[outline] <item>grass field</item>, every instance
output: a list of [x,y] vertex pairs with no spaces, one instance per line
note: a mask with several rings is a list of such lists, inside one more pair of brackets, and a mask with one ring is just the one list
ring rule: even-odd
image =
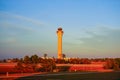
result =
[[60,73],[55,73],[43,74],[39,74],[31,76],[23,77],[16,79],[19,80],[120,80],[120,72],[74,72],[70,73],[66,72],[62,72]]

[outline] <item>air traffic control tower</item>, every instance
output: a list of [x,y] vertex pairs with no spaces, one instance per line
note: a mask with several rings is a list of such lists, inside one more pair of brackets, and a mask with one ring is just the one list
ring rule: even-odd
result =
[[57,29],[59,30],[55,31],[57,32],[58,40],[58,59],[62,59],[63,58],[62,53],[62,40],[63,32],[61,27]]

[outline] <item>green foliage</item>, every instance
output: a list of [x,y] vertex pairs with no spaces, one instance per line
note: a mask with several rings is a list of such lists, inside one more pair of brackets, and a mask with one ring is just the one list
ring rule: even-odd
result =
[[114,64],[114,60],[112,59],[106,59],[106,64],[105,68],[108,69],[113,69]]
[[114,58],[116,59],[108,58],[105,60],[106,62],[105,68],[108,69],[120,70],[120,58]]
[[115,58],[115,61],[118,65],[120,69],[120,58]]
[[116,70],[120,70],[120,58],[115,58],[114,61],[114,65],[113,69]]
[[48,54],[44,54],[44,58],[46,59],[47,55]]
[[59,72],[69,71],[70,66],[58,66],[57,68]]
[[32,55],[31,58],[31,63],[35,63],[35,64],[39,62],[39,57],[35,54],[36,55]]
[[67,55],[63,54],[62,53],[63,59],[67,57],[65,56]]
[[48,72],[53,72],[53,69],[57,68],[56,67],[56,66],[55,62],[51,59],[43,59],[42,64],[41,62],[42,69],[43,71]]
[[105,63],[105,69],[112,69],[117,71],[120,70],[120,58],[103,58],[105,59],[101,58],[96,59],[80,58],[71,58],[69,59],[65,58],[66,57],[64,53],[63,56],[64,58],[63,59],[57,59],[53,57],[52,59],[47,58],[47,54],[44,54],[44,59],[35,54],[31,56],[30,57],[26,55],[26,56],[23,57],[25,58],[17,59],[19,58],[15,58],[11,61],[16,62],[17,62],[17,66],[16,64],[15,69],[16,70],[20,72],[40,72],[38,71],[47,72],[53,72],[53,70],[63,71],[67,71],[69,70],[69,66],[57,66],[56,68],[56,64],[91,64],[91,62],[96,62],[94,63],[98,62],[102,62]]
[[30,57],[29,56],[25,56],[24,59],[24,63],[26,64],[28,64],[32,61],[30,61]]
[[18,72],[23,72],[23,70],[24,66],[23,68],[23,63],[19,61],[15,67],[15,71]]

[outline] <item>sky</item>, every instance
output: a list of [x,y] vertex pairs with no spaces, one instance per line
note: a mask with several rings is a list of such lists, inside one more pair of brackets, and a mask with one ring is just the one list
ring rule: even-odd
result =
[[57,36],[56,32],[58,27],[62,27],[63,31],[64,31],[63,38],[63,54],[64,54],[68,57],[90,58],[106,58],[111,57],[113,58],[120,57],[120,0],[0,0],[0,59],[9,58],[20,58],[25,56],[26,55],[30,56],[34,54],[37,54],[38,56],[42,56],[46,54],[50,57],[57,57]]

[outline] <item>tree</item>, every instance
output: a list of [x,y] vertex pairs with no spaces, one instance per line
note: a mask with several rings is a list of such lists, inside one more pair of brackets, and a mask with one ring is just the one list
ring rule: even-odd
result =
[[44,59],[41,64],[42,68],[43,71],[48,72],[52,72],[53,70],[54,68],[55,70],[56,66],[55,62],[51,59]]
[[31,62],[37,64],[39,61],[39,57],[35,54],[36,55],[32,55],[31,58]]
[[116,63],[114,63],[114,65],[113,69],[117,71],[118,70],[120,70],[119,67],[120,66]]
[[34,71],[35,72],[39,71],[38,70],[37,64],[39,63],[39,57],[35,54],[36,55],[32,55],[30,59],[31,61],[31,67]]
[[106,61],[106,63],[105,68],[108,69],[113,69],[114,65],[114,63],[113,59],[111,59],[107,58]]
[[19,59],[18,58],[14,58],[13,57],[12,62],[19,62]]
[[20,58],[19,62],[23,63],[24,62],[23,58]]
[[18,63],[17,61],[17,65],[15,67],[16,72],[23,72],[24,66],[23,68],[23,63],[19,61]]
[[56,63],[61,64],[65,63],[65,60],[63,59],[56,59]]
[[41,63],[43,59],[44,58],[39,57],[38,61],[39,60],[38,62]]
[[67,55],[63,54],[62,53],[63,59],[67,57],[65,56]]
[[114,61],[113,64],[114,64],[113,69],[116,70],[120,70],[119,65],[119,61],[115,59],[112,61]]
[[115,61],[118,65],[120,69],[120,58],[115,58]]
[[44,58],[46,59],[47,55],[48,54],[44,54]]
[[24,58],[24,62],[25,64],[29,64],[31,62],[29,56],[25,56]]

